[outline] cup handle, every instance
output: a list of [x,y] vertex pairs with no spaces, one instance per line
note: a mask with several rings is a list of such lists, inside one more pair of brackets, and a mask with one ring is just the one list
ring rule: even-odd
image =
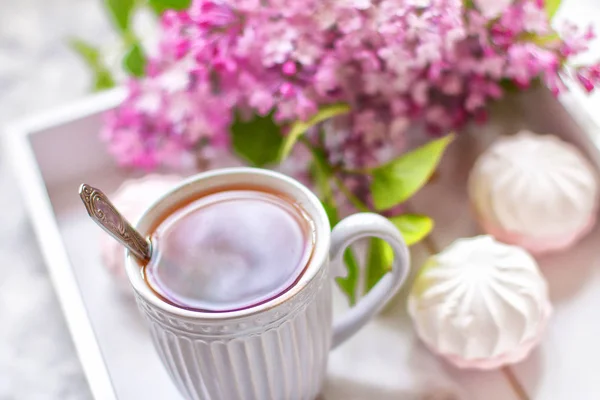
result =
[[387,219],[377,214],[371,213],[358,213],[344,219],[336,225],[332,232],[332,238],[330,252],[331,262],[340,261],[346,248],[355,241],[367,237],[377,237],[386,241],[393,248],[394,257],[391,272],[387,273],[351,310],[334,322],[333,329],[332,349],[336,347],[349,338],[364,326],[371,318],[377,314],[399,289],[407,277],[410,265],[410,258],[408,249],[398,229]]

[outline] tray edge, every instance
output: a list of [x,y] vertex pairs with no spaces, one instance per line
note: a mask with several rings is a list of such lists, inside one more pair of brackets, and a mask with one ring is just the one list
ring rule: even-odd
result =
[[93,398],[100,400],[117,400],[116,393],[79,289],[66,249],[61,236],[44,180],[39,169],[29,138],[47,129],[98,113],[110,109],[122,101],[124,92],[121,88],[81,100],[76,103],[56,108],[30,118],[26,118],[10,124],[4,130],[4,150],[24,200],[27,212],[35,233],[37,242],[46,265],[85,376]]

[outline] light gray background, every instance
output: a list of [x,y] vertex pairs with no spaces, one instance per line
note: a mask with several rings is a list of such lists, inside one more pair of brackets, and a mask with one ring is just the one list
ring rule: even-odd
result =
[[[45,266],[26,215],[14,179],[4,156],[0,155],[0,400],[23,400],[38,399],[51,400],[87,399],[91,397]],[[66,38],[76,35],[91,40],[103,41],[111,31],[101,8],[101,0],[0,0],[0,129],[11,120],[78,98],[85,94],[90,79],[85,68],[65,45]]]

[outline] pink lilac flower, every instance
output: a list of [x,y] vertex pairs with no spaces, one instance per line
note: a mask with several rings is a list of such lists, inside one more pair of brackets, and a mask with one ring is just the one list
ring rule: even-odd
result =
[[481,15],[488,19],[492,19],[500,15],[512,4],[514,0],[474,0],[474,3]]
[[179,166],[186,160],[181,154],[190,153],[199,153],[206,147],[224,148],[228,146],[229,140],[228,130],[231,123],[229,114],[221,112],[224,106],[219,97],[210,97],[206,90],[199,88],[192,92],[187,90],[188,84],[177,81],[175,68],[184,68],[181,64],[177,64],[172,68],[156,75],[152,78],[140,81],[132,81],[129,86],[129,94],[122,106],[107,114],[106,123],[100,137],[107,142],[109,150],[123,166],[135,166],[150,170],[160,165]]
[[575,74],[576,78],[583,88],[588,92],[593,91],[595,87],[600,85],[600,64],[598,65],[590,66],[586,66],[577,68]]
[[487,104],[503,96],[502,85],[509,82],[523,89],[540,79],[555,93],[565,90],[565,79],[574,79],[589,91],[600,84],[599,65],[570,67],[567,61],[587,49],[594,32],[568,25],[555,38],[541,0],[475,0],[469,9],[459,0],[194,0],[189,10],[163,13],[160,54],[149,63],[146,78],[131,83],[129,96],[121,107],[109,115],[103,136],[119,163],[147,168],[176,163],[183,154],[211,153],[213,148],[227,148],[233,113],[268,115],[272,112],[276,121],[285,129],[294,121],[310,119],[323,106],[343,102],[351,105],[352,113],[324,123],[323,129],[310,130],[308,139],[325,150],[330,162],[340,171],[375,166],[399,155],[405,150],[411,126],[421,126],[433,134],[441,134],[461,127],[470,120],[485,121]]

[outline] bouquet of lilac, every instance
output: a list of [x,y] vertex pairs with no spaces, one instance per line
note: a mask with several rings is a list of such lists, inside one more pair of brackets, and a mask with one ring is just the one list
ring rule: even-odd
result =
[[[600,64],[571,66],[568,60],[584,51],[594,32],[566,26],[558,34],[549,23],[559,4],[554,0],[196,0],[182,9],[162,12],[159,51],[146,62],[143,76],[129,81],[127,100],[108,117],[101,136],[120,165],[152,169],[160,165],[177,166],[190,158],[210,161],[220,149],[231,150],[253,166],[272,166],[291,156],[300,158],[335,224],[341,197],[356,209],[380,212],[392,220],[411,244],[423,239],[432,227],[432,221],[424,215],[402,214],[399,206],[427,182],[452,136],[442,136],[472,120],[485,122],[487,105],[511,89],[525,89],[537,82],[543,82],[556,94],[566,89],[564,81],[572,78],[590,92],[600,81]],[[349,275],[338,282],[352,303],[360,290],[368,291],[388,269],[390,251],[382,241],[372,240],[368,254],[364,289],[357,288],[358,266],[351,251],[344,256]],[[420,126],[438,138],[407,153],[409,127]]]

